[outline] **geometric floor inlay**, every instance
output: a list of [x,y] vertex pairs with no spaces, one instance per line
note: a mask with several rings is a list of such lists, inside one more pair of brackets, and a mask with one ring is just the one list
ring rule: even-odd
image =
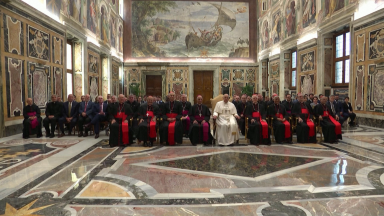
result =
[[153,163],[155,165],[197,171],[210,172],[222,174],[250,177],[254,178],[260,176],[294,167],[317,161],[322,159],[314,158],[298,157],[290,156],[268,155],[233,152],[226,152],[217,154],[201,156],[190,158]]

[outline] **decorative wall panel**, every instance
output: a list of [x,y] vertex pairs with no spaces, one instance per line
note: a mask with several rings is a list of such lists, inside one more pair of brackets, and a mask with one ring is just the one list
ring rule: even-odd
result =
[[384,46],[381,44],[384,44],[384,28],[376,30],[370,32],[369,35],[369,59],[373,59],[382,58],[384,57]]
[[356,37],[356,62],[363,62],[365,59],[365,34],[361,34]]
[[89,79],[89,93],[92,101],[94,101],[94,100],[99,94],[99,77],[93,76],[89,76],[88,81]]
[[364,110],[364,98],[363,100],[364,94],[364,77],[365,79],[364,73],[365,75],[364,69],[364,65],[363,65],[356,67],[356,79],[355,86],[356,84],[355,99],[355,109],[358,110]]
[[189,69],[186,67],[170,67],[168,68],[167,69],[167,73],[166,75],[167,79],[167,83],[171,85],[167,85],[171,88],[166,90],[168,91],[167,92],[171,91],[175,92],[176,100],[181,100],[181,94],[187,94],[187,96],[189,92],[188,90],[188,86],[189,78],[188,80],[189,73]]
[[300,89],[302,94],[309,94],[315,92],[315,75],[313,74],[309,74],[307,75],[303,75],[300,77],[301,89]]
[[29,97],[33,98],[34,103],[40,108],[45,110],[46,103],[50,101],[51,91],[51,74],[50,67],[48,66],[42,66],[35,64],[37,63],[29,62],[28,65],[28,80],[29,92],[28,90]]
[[44,60],[49,61],[50,49],[50,38],[49,34],[45,32],[28,25],[27,29],[28,31],[28,56],[30,57]]
[[258,73],[256,73],[256,68],[254,67],[224,67],[220,68],[220,76],[219,74],[220,82],[220,94],[229,94],[231,98],[235,95],[241,95],[242,88],[249,84],[252,84],[253,89],[253,93],[257,92],[256,91],[257,85],[256,87],[255,82],[257,82],[257,77]]
[[7,109],[7,113],[8,117],[22,116],[24,104],[25,98],[25,93],[24,70],[24,61],[16,59],[5,57],[5,69],[6,81]]
[[53,68],[53,75],[54,81],[53,79],[54,88],[53,86],[54,92],[54,94],[63,98],[63,70],[62,68],[54,67]]
[[20,55],[24,55],[24,41],[23,24],[21,21],[9,16],[4,14],[3,16],[4,34],[4,51],[7,52]]
[[82,91],[83,83],[82,85],[83,81],[82,79],[83,75],[81,74],[75,74],[74,77],[74,90],[77,100],[77,101],[81,101],[81,99],[79,99],[82,94],[83,94]]
[[59,64],[62,65],[63,63],[63,40],[60,38],[53,36],[52,39],[52,53],[53,63]]

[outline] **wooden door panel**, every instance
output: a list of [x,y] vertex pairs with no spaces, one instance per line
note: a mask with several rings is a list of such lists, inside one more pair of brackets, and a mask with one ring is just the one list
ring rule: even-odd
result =
[[147,75],[146,78],[146,95],[157,96],[162,95],[162,79],[161,75]]
[[210,99],[213,97],[213,71],[194,71],[194,101],[199,94],[203,97],[203,104],[209,107],[211,107]]

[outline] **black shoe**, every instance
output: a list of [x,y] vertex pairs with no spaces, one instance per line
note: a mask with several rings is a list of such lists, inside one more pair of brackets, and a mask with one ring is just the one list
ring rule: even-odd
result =
[[192,143],[193,146],[196,146],[198,144],[196,143]]
[[88,132],[86,131],[83,136],[83,137],[87,137],[88,136]]
[[287,144],[293,144],[293,142],[292,141],[288,141]]
[[50,133],[46,133],[46,136],[47,138],[51,136]]
[[37,134],[37,138],[41,138],[42,136],[42,134],[38,135]]
[[29,139],[29,136],[25,137],[22,138],[24,139]]
[[284,144],[281,142],[277,142],[277,144]]
[[83,136],[83,132],[79,132],[78,137],[82,137]]
[[149,147],[153,147],[153,141],[151,141],[149,145]]
[[51,134],[50,138],[54,138],[56,136],[53,134]]
[[147,142],[144,142],[143,146],[145,147],[149,147],[148,146]]
[[99,134],[96,134],[95,137],[95,139],[99,138]]

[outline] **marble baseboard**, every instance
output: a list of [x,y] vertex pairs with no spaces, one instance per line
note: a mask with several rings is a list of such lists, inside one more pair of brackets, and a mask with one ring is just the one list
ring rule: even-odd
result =
[[356,121],[359,125],[371,126],[370,127],[384,128],[384,120],[382,119],[369,118],[363,117],[359,117],[357,114]]
[[18,124],[14,125],[6,126],[4,132],[5,130],[4,134],[4,137],[12,136],[17,134],[21,134],[23,131],[23,124]]

